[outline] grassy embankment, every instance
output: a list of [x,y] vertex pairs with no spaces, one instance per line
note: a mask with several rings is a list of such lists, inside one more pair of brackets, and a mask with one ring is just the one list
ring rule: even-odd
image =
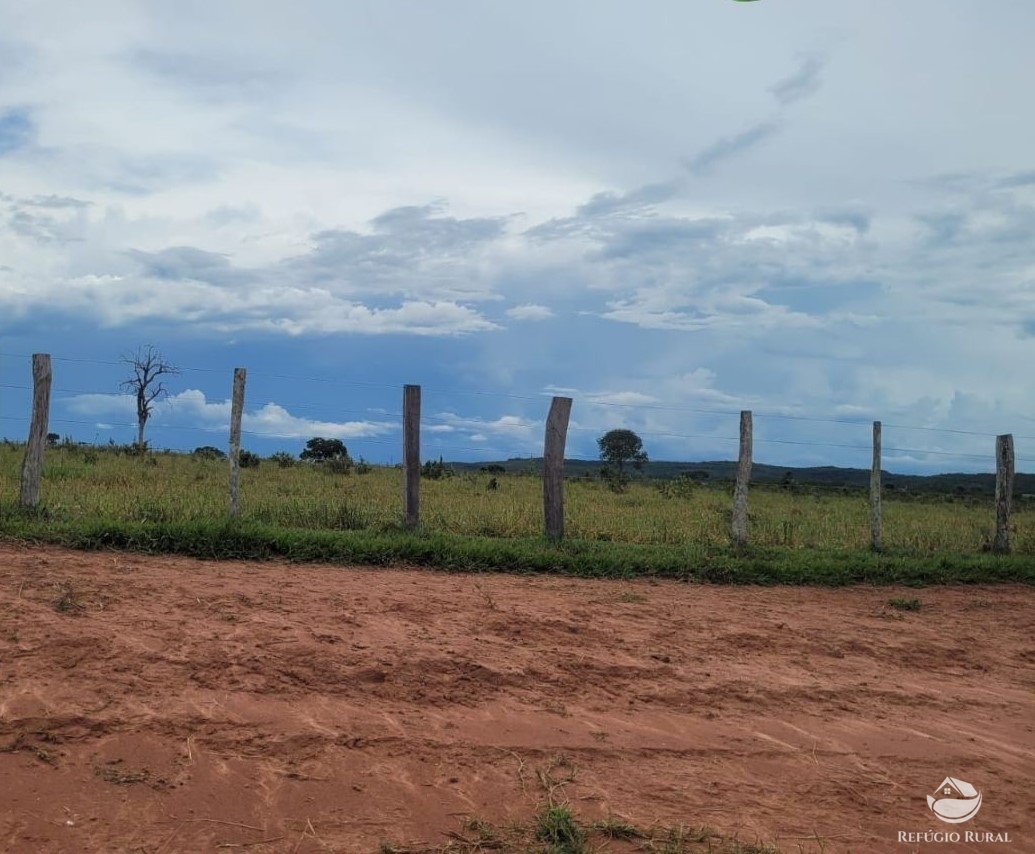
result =
[[126,456],[107,449],[60,447],[47,450],[40,512],[24,513],[15,506],[23,447],[0,444],[0,533],[2,537],[63,544],[79,548],[122,548],[214,558],[286,558],[291,560],[426,565],[445,569],[559,572],[591,576],[651,575],[717,582],[816,584],[1035,581],[1035,510],[1019,506],[1013,517],[1015,554],[1005,558],[985,552],[993,526],[992,502],[937,496],[920,500],[889,497],[884,501],[884,552],[875,555],[868,550],[868,506],[865,494],[755,487],[750,495],[750,548],[738,550],[729,545],[731,487],[665,483],[635,483],[618,495],[598,481],[574,480],[566,485],[566,540],[556,545],[541,537],[541,485],[537,477],[501,476],[498,492],[486,492],[487,476],[471,474],[422,482],[422,525],[419,534],[401,530],[401,471],[374,466],[365,474],[334,474],[312,465],[281,467],[269,460],[242,472],[242,515],[237,523],[227,520],[226,462],[176,454]]

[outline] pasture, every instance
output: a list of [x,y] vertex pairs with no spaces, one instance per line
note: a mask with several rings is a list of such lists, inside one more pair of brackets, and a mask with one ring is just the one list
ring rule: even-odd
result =
[[[185,454],[161,453],[133,456],[102,447],[61,446],[47,450],[40,497],[48,520],[73,526],[88,523],[207,523],[227,517],[227,462]],[[684,481],[632,482],[625,492],[615,493],[600,479],[571,478],[565,486],[566,538],[583,542],[722,549],[729,544],[732,484],[702,485]],[[298,463],[285,467],[264,459],[259,466],[241,471],[241,521],[291,531],[341,531],[398,532],[401,515],[402,473],[393,467],[368,466],[342,473],[329,466]],[[424,534],[503,539],[536,538],[542,531],[542,484],[536,475],[497,476],[501,488],[488,492],[489,475],[463,473],[442,479],[421,479],[421,529]],[[749,497],[749,536],[751,545],[767,549],[865,551],[869,542],[869,510],[865,493],[803,487],[792,489],[753,486]],[[948,557],[980,553],[990,542],[994,523],[992,501],[946,495],[904,496],[893,494],[884,497],[884,543],[889,554]],[[1014,552],[1019,555],[1035,555],[1035,507],[1016,501],[1012,522]],[[0,446],[0,494],[8,508],[17,491],[23,447],[11,443]]]

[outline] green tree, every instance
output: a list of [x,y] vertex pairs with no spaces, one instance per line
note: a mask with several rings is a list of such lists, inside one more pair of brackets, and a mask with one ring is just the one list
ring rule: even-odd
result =
[[307,441],[305,449],[300,454],[300,459],[321,462],[334,460],[352,463],[346,448],[340,439],[330,439],[319,437],[314,437]]
[[624,465],[629,462],[638,470],[648,461],[648,454],[642,450],[642,439],[633,431],[626,429],[617,429],[610,431],[598,439],[598,444],[601,460],[609,464],[617,465],[619,476],[624,475]]

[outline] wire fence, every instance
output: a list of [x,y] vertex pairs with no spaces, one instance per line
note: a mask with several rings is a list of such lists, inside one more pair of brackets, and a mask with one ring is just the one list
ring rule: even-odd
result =
[[[442,458],[446,453],[496,458],[540,460],[547,536],[563,536],[563,479],[569,430],[584,448],[605,430],[632,422],[636,436],[685,447],[734,448],[737,461],[732,518],[733,543],[745,545],[747,534],[746,496],[756,444],[851,452],[854,458],[870,458],[871,545],[880,549],[883,455],[979,460],[996,468],[996,551],[1009,551],[1009,518],[1016,462],[1035,462],[1014,454],[1014,435],[928,425],[888,424],[888,430],[945,436],[951,442],[973,445],[995,438],[995,453],[933,447],[881,446],[884,426],[876,420],[784,412],[662,405],[640,400],[624,402],[583,395],[578,402],[588,411],[622,414],[585,423],[571,421],[573,398],[556,395],[558,388],[521,396],[508,391],[455,391],[404,384],[401,412],[393,406],[352,408],[321,392],[319,404],[305,399],[254,406],[246,413],[246,369],[234,369],[232,400],[210,399],[218,368],[178,368],[173,373],[196,373],[206,380],[170,398],[162,413],[180,423],[140,415],[140,400],[158,387],[138,380],[137,395],[112,392],[97,386],[53,385],[50,355],[31,355],[33,383],[0,383],[4,398],[2,422],[29,428],[21,485],[22,506],[36,506],[39,499],[43,449],[61,436],[51,428],[138,430],[134,442],[142,451],[144,428],[174,441],[149,443],[150,449],[187,450],[192,442],[175,441],[175,436],[229,435],[231,516],[239,516],[240,436],[275,441],[345,437],[362,447],[403,450],[404,512],[407,527],[418,526],[421,467],[421,433],[432,439],[423,448]],[[301,383],[375,390],[386,401],[401,390],[388,384],[260,372],[251,376],[251,394],[270,390],[270,380],[290,381],[290,397],[299,397]],[[457,394],[521,402],[520,415],[460,415],[454,411]],[[829,426],[851,432],[873,431],[870,443],[795,438],[786,432],[802,424]],[[690,419],[702,432],[673,429],[650,419],[657,412]],[[125,363],[57,358],[56,362],[125,367]],[[435,413],[421,412],[422,393],[438,403]],[[737,435],[727,431],[736,416],[740,420]],[[764,428],[761,435],[755,434],[756,417]],[[549,415],[540,411],[549,396]],[[17,354],[1,353],[4,358],[26,358]],[[295,415],[307,409],[317,417]],[[17,397],[22,413],[12,409]]]
[[[354,407],[338,405],[326,393],[303,395],[299,384],[373,392],[398,401],[402,385],[329,376],[249,371],[250,388],[269,386],[267,397],[278,401],[246,411],[242,436],[296,447],[312,436],[325,434],[346,440],[360,452],[394,463],[401,438],[395,437],[403,414],[397,407]],[[535,457],[552,389],[521,393],[496,390],[449,389],[423,385],[424,399],[441,404],[423,415],[426,447],[437,455],[471,454],[484,459],[496,456],[520,458]],[[734,432],[740,409],[601,400],[598,394],[577,395],[575,406],[596,416],[591,424],[574,419],[567,431],[575,437],[573,458],[593,458],[596,438],[619,421],[627,421],[639,436],[669,446],[686,445],[682,460],[704,451],[735,453],[739,438]],[[856,458],[864,466],[871,448],[865,439],[874,418],[805,414],[751,407],[756,425],[755,445],[774,449],[807,449],[817,451],[805,465],[834,464],[822,458],[822,451],[837,451],[839,459]],[[994,469],[993,442],[998,432],[891,421],[883,421],[884,434],[900,438],[883,446],[888,463],[917,467],[930,460],[942,466],[956,459],[989,471]],[[182,392],[157,409],[147,428],[155,449],[190,450],[186,434],[226,434],[226,420],[221,411],[230,405],[214,378],[232,376],[232,369],[186,366],[177,371],[200,380],[190,388],[201,393],[201,399],[185,399]],[[114,393],[110,387],[55,385],[52,389],[55,414],[50,423],[56,428],[81,435],[93,429],[95,443],[104,443],[103,433],[120,436],[136,428],[129,395]],[[30,383],[0,383],[0,395],[11,400],[0,409],[4,435],[25,436],[29,423]],[[474,398],[480,402],[506,401],[522,404],[520,417],[506,410],[495,418],[453,412],[458,400]],[[675,429],[653,423],[644,415],[684,416],[700,429]],[[57,363],[125,369],[125,361],[51,357]],[[839,433],[859,440],[833,441],[827,429],[821,436],[801,435],[801,426],[837,427]],[[95,417],[72,417],[88,402],[98,408],[106,403],[107,411]],[[0,357],[29,363],[31,354],[0,352]],[[206,408],[212,417],[192,418],[190,409]],[[287,426],[272,426],[269,406]],[[456,441],[454,435],[485,436],[476,441]],[[933,437],[931,442],[909,442],[908,435]],[[1035,443],[1035,436],[1015,435],[1016,441]],[[1035,457],[1017,456],[1017,463],[1034,464]],[[793,428],[792,436],[781,425]]]

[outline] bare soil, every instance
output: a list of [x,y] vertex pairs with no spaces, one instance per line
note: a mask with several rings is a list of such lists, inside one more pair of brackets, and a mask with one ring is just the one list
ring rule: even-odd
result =
[[[833,589],[716,587],[650,580],[620,581],[195,560],[116,553],[83,553],[0,543],[0,850],[11,852],[376,852],[382,839],[415,847],[445,844],[469,816],[497,824],[528,820],[551,794],[588,822],[612,814],[641,826],[708,825],[723,836],[778,845],[785,852],[1035,852],[1035,588],[1021,586]],[[970,782],[983,793],[980,814],[964,825],[944,824],[928,808],[926,799],[948,775]],[[1010,843],[911,843],[898,841],[900,832],[1009,833]],[[920,598],[919,611],[890,607],[894,597]]]

